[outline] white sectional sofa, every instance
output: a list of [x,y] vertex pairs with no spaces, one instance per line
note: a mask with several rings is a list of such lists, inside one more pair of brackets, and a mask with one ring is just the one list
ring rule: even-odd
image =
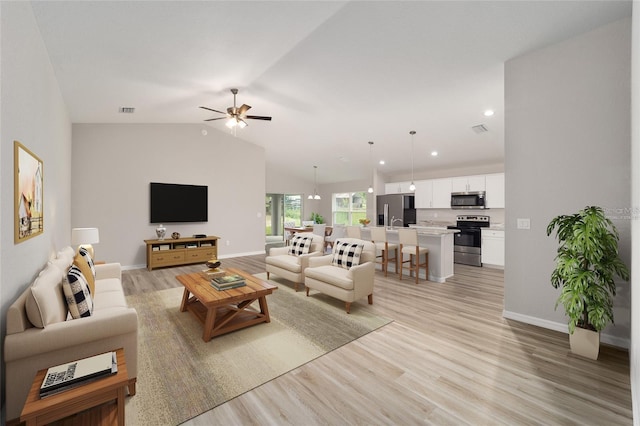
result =
[[19,417],[33,380],[38,370],[124,347],[129,379],[129,394],[134,395],[137,373],[137,312],[127,306],[122,284],[120,263],[95,264],[95,291],[93,295],[93,312],[91,316],[73,319],[69,315],[62,288],[62,281],[73,261],[74,251],[70,246],[58,253],[56,259],[49,262],[34,281],[8,309],[6,323],[6,335],[4,345],[4,359],[6,370],[6,420],[13,420]]

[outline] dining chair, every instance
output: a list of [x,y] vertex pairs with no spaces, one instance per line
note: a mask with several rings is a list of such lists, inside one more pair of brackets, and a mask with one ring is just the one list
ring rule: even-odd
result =
[[[410,277],[414,272],[416,284],[418,283],[420,267],[424,267],[425,271],[425,279],[428,280],[428,248],[418,246],[418,235],[416,229],[404,228],[398,230],[398,235],[400,247],[400,264],[399,279],[402,281],[403,269],[409,269],[410,273]],[[420,255],[424,255],[424,263],[420,263]],[[404,258],[404,254],[409,254],[409,260],[405,261]],[[409,263],[408,268],[403,264]]]
[[285,230],[284,233],[285,245],[289,246],[292,236],[293,238],[294,232],[286,230],[286,228],[291,228],[295,227],[295,222],[285,222],[284,225]]
[[327,246],[333,249],[334,244],[337,239],[347,237],[347,228],[345,225],[341,225],[333,225],[331,234],[325,237],[325,241]]
[[326,224],[314,224],[313,227],[313,233],[320,236],[324,239],[325,238]]
[[362,239],[361,236],[361,227],[359,226],[347,226],[347,235],[349,238],[353,238]]
[[[387,276],[389,260],[395,263],[395,273],[398,274],[398,244],[388,243],[386,229],[383,227],[371,227],[370,230],[371,239],[376,247],[376,259],[380,258],[383,271],[386,277]],[[395,254],[393,258],[389,258],[389,253],[392,250]],[[377,251],[381,252],[381,256],[377,256]]]

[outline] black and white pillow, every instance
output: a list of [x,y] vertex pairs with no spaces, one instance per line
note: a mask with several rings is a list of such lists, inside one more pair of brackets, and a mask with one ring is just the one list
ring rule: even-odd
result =
[[359,264],[360,260],[360,256],[364,247],[363,244],[345,242],[343,241],[337,240],[334,246],[332,264],[343,268],[348,269]]
[[69,311],[73,319],[91,316],[93,311],[93,302],[87,281],[84,275],[77,266],[72,265],[64,279],[62,284],[63,290]]
[[299,256],[303,254],[308,254],[313,240],[313,236],[295,235],[291,240],[289,248],[288,254],[296,256]]

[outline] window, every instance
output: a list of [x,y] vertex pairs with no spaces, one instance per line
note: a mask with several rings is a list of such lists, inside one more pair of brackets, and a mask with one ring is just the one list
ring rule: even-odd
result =
[[341,193],[336,193],[332,195],[333,224],[358,225],[361,218],[366,218],[367,204],[366,206],[367,195],[366,191],[359,191],[361,192]]
[[293,226],[300,226],[302,214],[302,194],[266,194],[266,199],[265,208],[266,228],[265,232],[267,236],[282,236],[284,232],[284,227],[293,224]]

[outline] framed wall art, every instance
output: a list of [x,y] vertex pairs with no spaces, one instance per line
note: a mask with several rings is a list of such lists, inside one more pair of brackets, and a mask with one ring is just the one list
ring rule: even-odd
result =
[[42,233],[44,228],[43,223],[44,210],[43,207],[43,162],[37,156],[18,141],[14,141],[14,243],[19,243]]

